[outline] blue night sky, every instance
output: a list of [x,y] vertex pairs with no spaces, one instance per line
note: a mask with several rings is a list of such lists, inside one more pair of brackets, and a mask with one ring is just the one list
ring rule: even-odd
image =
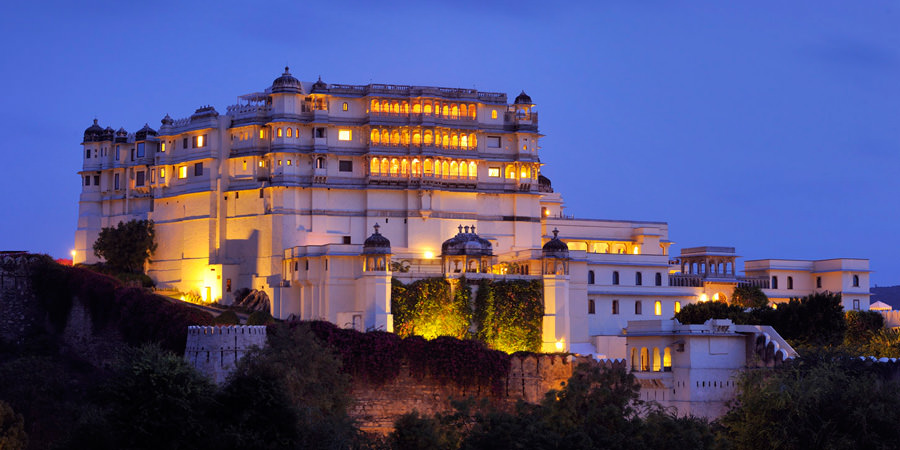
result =
[[859,257],[871,259],[873,285],[900,284],[900,207],[900,4],[893,0],[843,1],[594,1],[549,7],[550,2],[491,2],[466,0],[440,5],[423,2],[213,2],[186,5],[182,2],[68,2],[54,6],[41,2],[3,2],[0,11],[4,97],[0,115],[7,171],[2,178],[0,250],[23,249],[67,258],[76,226],[82,133],[96,116],[102,125],[136,131],[146,122],[156,129],[166,112],[178,119],[209,103],[222,112],[242,94],[265,89],[287,64],[301,80],[351,84],[384,83],[474,88],[516,95],[523,88],[536,102],[541,115],[543,172],[567,201],[566,212],[577,217],[667,221],[675,248],[727,244],[746,259]]

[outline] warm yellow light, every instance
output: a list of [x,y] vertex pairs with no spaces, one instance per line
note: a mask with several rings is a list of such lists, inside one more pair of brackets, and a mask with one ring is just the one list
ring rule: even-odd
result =
[[500,169],[497,167],[490,167],[488,170],[488,176],[491,177],[499,177],[500,175]]
[[264,161],[260,160],[262,161],[259,161],[258,165],[260,166],[258,167],[264,167]]
[[201,289],[201,298],[203,302],[208,302],[209,300],[207,297],[207,293],[210,288],[208,287],[203,287],[205,288]]
[[164,179],[166,176],[166,170],[165,168],[161,168],[160,167],[159,172],[160,179]]
[[198,137],[197,135],[197,147],[199,148],[204,146],[204,137],[203,135],[199,135]]
[[341,129],[338,133],[338,139],[341,141],[350,141],[352,137],[352,134],[351,130],[345,129]]
[[430,259],[434,258],[434,253],[431,251],[425,251],[424,254],[424,258],[426,259]]
[[700,302],[704,302],[708,301],[708,297],[707,294],[703,293],[705,294],[700,294],[699,299]]
[[497,110],[492,110],[491,113],[491,118],[493,119],[497,119]]
[[549,216],[550,214],[550,210],[545,208],[544,211],[544,216]]
[[185,296],[183,295],[181,295],[180,298],[181,301],[185,301]]
[[555,344],[556,350],[559,351],[563,351],[565,347],[564,340],[565,339],[559,339]]
[[638,246],[634,246],[633,249],[633,254],[636,255],[640,254],[640,247]]
[[161,152],[165,152],[166,150],[166,143],[164,142],[162,142],[160,148]]
[[179,169],[179,173],[178,177],[181,179],[183,179],[187,177],[187,166],[180,166]]
[[720,298],[719,293],[715,293],[713,296],[713,300],[715,301],[719,301]]
[[656,301],[654,307],[654,315],[659,316],[661,316],[662,312],[661,303],[660,301]]
[[681,306],[679,301],[677,301],[675,302],[674,311],[675,313],[679,313],[681,310]]
[[76,250],[72,249],[70,252],[71,256],[74,258],[76,255]]
[[260,129],[259,134],[259,138],[262,139],[263,139],[265,135],[264,133],[264,129]]

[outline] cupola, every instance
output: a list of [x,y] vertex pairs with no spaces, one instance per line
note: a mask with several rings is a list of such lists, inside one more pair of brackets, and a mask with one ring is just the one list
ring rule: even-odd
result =
[[271,88],[271,93],[289,93],[298,94],[302,93],[302,86],[299,80],[290,74],[288,65],[287,67],[286,65],[284,73],[273,81]]

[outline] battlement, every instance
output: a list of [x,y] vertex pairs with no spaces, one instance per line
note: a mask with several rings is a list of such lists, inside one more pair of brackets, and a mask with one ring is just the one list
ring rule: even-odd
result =
[[253,347],[263,348],[266,343],[266,326],[189,326],[185,354],[185,359],[198,370],[211,378],[217,383],[221,383],[234,369],[238,361]]

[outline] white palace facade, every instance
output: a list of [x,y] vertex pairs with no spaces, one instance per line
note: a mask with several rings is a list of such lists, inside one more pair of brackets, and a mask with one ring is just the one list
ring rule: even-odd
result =
[[523,92],[510,103],[506,94],[466,89],[379,84],[351,85],[299,81],[286,71],[262,92],[243,95],[222,115],[209,105],[182,119],[163,118],[158,131],[147,125],[133,133],[101,127],[97,121],[84,132],[78,224],[75,239],[75,263],[97,261],[91,248],[102,228],[133,219],[153,219],[159,246],[147,268],[158,287],[197,292],[206,299],[229,303],[238,288],[265,290],[276,317],[324,318],[340,325],[391,330],[390,277],[406,282],[428,277],[544,280],[544,349],[625,357],[624,329],[630,319],[668,319],[684,304],[729,297],[737,284],[755,284],[776,302],[820,291],[843,293],[845,308],[869,309],[869,269],[867,259],[838,259],[819,261],[771,260],[747,261],[745,277],[736,273],[734,247],[700,247],[683,249],[678,257],[669,254],[668,224],[662,222],[576,219],[563,214],[563,198],[540,172],[538,117],[534,102]]

